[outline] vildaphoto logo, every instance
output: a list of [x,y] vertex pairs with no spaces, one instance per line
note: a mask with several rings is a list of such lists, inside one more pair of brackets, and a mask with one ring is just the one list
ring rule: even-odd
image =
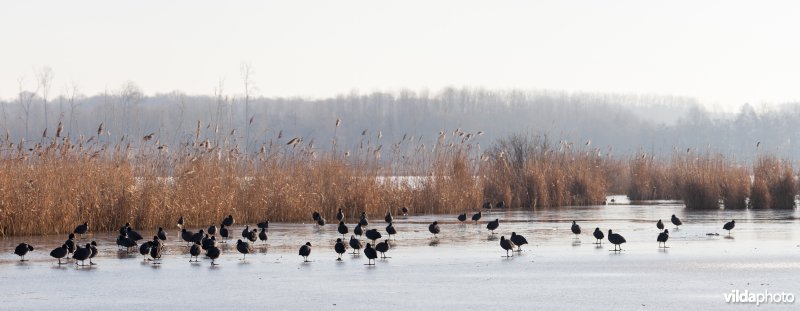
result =
[[764,292],[749,292],[749,290],[739,291],[741,290],[732,290],[731,293],[727,293],[723,294],[727,303],[750,304],[756,304],[757,306],[761,304],[792,304],[795,300],[794,294],[782,292],[771,293],[765,289]]

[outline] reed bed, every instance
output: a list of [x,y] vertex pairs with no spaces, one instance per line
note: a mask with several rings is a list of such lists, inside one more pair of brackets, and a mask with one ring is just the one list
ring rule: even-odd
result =
[[728,209],[740,209],[745,208],[750,186],[748,169],[742,165],[719,154],[705,153],[697,154],[693,153],[681,154],[675,153],[669,170],[672,174],[672,183],[688,209],[719,209],[721,205]]
[[795,207],[795,197],[797,194],[797,183],[794,176],[794,170],[791,163],[777,158],[773,156],[761,156],[758,160],[754,167],[754,179],[752,187],[750,202],[752,208],[762,209],[766,208],[775,209],[791,209]]
[[483,156],[483,164],[479,170],[483,181],[483,196],[485,200],[493,203],[502,200],[512,208],[534,209],[540,207],[552,207],[572,205],[585,205],[600,204],[604,202],[609,182],[609,162],[598,155],[597,149],[578,147],[571,143],[563,141],[554,146],[546,136],[515,135],[506,139],[502,139]]
[[628,159],[630,181],[627,193],[631,200],[664,200],[678,197],[674,182],[672,180],[673,175],[668,164],[652,155],[644,153],[639,153]]
[[316,148],[313,142],[278,135],[265,142],[260,151],[244,154],[235,139],[210,126],[207,134],[198,127],[198,133],[179,146],[165,146],[150,135],[140,139],[125,138],[112,144],[101,136],[72,142],[65,137],[43,138],[38,144],[5,141],[0,149],[0,236],[67,233],[84,220],[96,231],[115,230],[127,221],[136,228],[174,228],[177,219],[183,215],[190,227],[200,228],[219,223],[228,214],[234,215],[238,223],[253,223],[265,220],[284,222],[311,222],[311,212],[318,211],[331,222],[337,210],[344,209],[348,222],[354,222],[362,211],[377,219],[389,212],[396,214],[404,207],[418,214],[460,213],[480,209],[483,203],[504,201],[509,208],[533,209],[575,205],[603,204],[607,194],[627,191],[633,199],[683,199],[689,209],[746,208],[748,199],[754,208],[792,208],[797,190],[791,163],[766,156],[755,165],[753,183],[748,167],[717,154],[675,154],[669,162],[642,153],[626,159],[605,155],[588,142],[551,141],[547,136],[521,134],[490,142],[488,148],[482,150],[479,134],[462,131],[440,132],[435,144],[425,145],[419,137],[404,137],[399,141],[383,141],[381,133],[364,132],[362,142],[350,149],[335,145],[329,151]]

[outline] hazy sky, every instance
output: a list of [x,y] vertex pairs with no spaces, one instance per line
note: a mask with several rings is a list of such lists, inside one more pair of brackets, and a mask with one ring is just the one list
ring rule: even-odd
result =
[[117,90],[124,81],[133,80],[148,94],[179,89],[188,93],[210,94],[222,78],[227,92],[241,93],[240,65],[246,61],[253,66],[259,95],[319,97],[357,90],[437,89],[448,86],[669,94],[697,97],[705,103],[736,108],[743,103],[780,102],[800,99],[800,17],[800,3],[789,1],[452,1],[191,1],[5,1],[0,7],[0,98],[15,97],[21,76],[27,89],[35,88],[34,70],[48,65],[55,71],[53,94],[59,94],[68,83],[76,82],[84,93],[93,94],[106,89]]

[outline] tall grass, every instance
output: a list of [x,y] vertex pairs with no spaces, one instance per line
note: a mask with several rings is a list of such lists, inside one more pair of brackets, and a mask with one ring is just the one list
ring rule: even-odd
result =
[[663,162],[656,159],[654,155],[649,155],[642,152],[631,157],[628,161],[630,178],[630,182],[627,193],[631,200],[662,200],[676,197],[676,190],[671,178],[670,167]]
[[794,171],[791,162],[781,160],[773,156],[762,156],[758,160],[754,167],[754,179],[752,189],[752,196],[750,201],[753,208],[792,209],[795,205],[795,197],[797,193],[797,185],[794,176]]
[[503,200],[512,208],[528,208],[599,204],[605,200],[608,184],[608,161],[601,157],[596,149],[577,147],[573,143],[561,142],[554,146],[546,136],[532,136],[514,135],[499,142],[483,156],[483,163],[480,170],[483,182],[483,197],[492,202]]
[[720,209],[720,200],[726,209],[738,209],[745,208],[750,184],[748,170],[741,165],[718,154],[704,153],[698,154],[692,153],[682,154],[674,153],[670,169],[673,175],[673,184],[688,209]]
[[551,141],[547,136],[515,135],[493,142],[483,151],[479,135],[459,130],[440,133],[436,143],[428,146],[413,136],[392,142],[382,140],[381,133],[364,133],[362,143],[350,149],[341,146],[328,150],[315,149],[313,141],[292,140],[279,134],[265,142],[261,151],[247,154],[241,152],[235,139],[220,134],[216,129],[206,137],[199,132],[183,144],[171,147],[159,143],[157,139],[124,139],[115,143],[93,138],[73,142],[63,138],[46,138],[27,149],[18,142],[5,141],[0,149],[0,236],[63,233],[88,220],[93,231],[115,230],[127,221],[137,228],[173,227],[179,217],[184,216],[190,227],[203,227],[220,222],[225,215],[233,214],[241,224],[260,221],[310,222],[312,211],[319,211],[325,217],[332,218],[338,208],[344,209],[350,223],[363,211],[374,218],[407,207],[415,214],[457,213],[478,209],[485,202],[503,201],[511,208],[533,209],[573,205],[603,204],[606,194],[626,190],[635,199],[683,199],[689,209],[716,209],[722,202],[727,209],[744,209],[748,197],[754,208],[792,208],[797,190],[791,163],[769,157],[761,158],[754,169],[754,183],[750,181],[749,168],[719,155],[686,153],[674,155],[671,161],[662,161],[641,153],[626,159],[611,157],[586,142]]

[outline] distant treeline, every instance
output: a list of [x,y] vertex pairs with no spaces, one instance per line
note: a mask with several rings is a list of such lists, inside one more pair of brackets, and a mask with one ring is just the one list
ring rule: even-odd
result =
[[767,153],[792,160],[800,151],[800,131],[796,130],[795,122],[800,119],[800,104],[787,104],[757,112],[745,103],[738,114],[723,115],[710,112],[691,98],[540,91],[461,89],[450,88],[435,92],[400,91],[391,93],[348,94],[326,99],[266,98],[219,92],[213,95],[188,95],[177,92],[147,96],[134,83],[126,83],[120,89],[88,97],[74,91],[48,98],[41,92],[22,91],[16,99],[0,101],[0,119],[9,141],[23,141],[26,148],[41,142],[46,129],[51,135],[61,127],[61,135],[76,141],[97,136],[101,123],[103,130],[98,140],[111,142],[134,141],[152,133],[155,141],[168,148],[199,138],[236,145],[241,153],[255,154],[264,146],[297,137],[317,148],[327,149],[332,146],[335,135],[337,148],[347,151],[361,146],[367,141],[388,145],[406,139],[429,145],[435,143],[439,132],[451,132],[460,129],[466,133],[483,133],[482,141],[489,142],[516,133],[532,133],[546,135],[554,140],[588,143],[603,155],[628,155],[639,152],[667,156],[678,150],[692,149],[719,153],[731,158],[751,163],[761,154]]

